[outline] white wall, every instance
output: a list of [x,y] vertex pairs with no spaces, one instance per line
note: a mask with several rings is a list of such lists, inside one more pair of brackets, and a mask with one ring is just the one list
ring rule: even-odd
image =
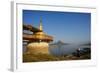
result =
[[[10,16],[11,18],[10,13],[10,0],[0,0],[0,73],[5,73],[3,72],[8,73],[12,72],[9,70],[10,66],[10,44],[11,46],[10,42],[11,38],[10,40],[10,27],[11,29],[10,20]],[[98,37],[97,44],[100,42],[99,37],[100,37],[100,33],[99,33],[100,29],[99,30],[100,26],[100,20],[99,22],[100,16],[100,9],[99,5],[100,6],[99,4],[100,2],[99,2],[95,0],[31,0],[29,1],[34,1],[36,3],[48,4],[65,5],[74,5],[81,6],[79,5],[84,6],[88,7],[86,6],[90,6],[94,7],[93,6],[97,7],[98,15],[97,14],[98,22],[99,26],[97,27],[98,31],[97,33],[99,34]],[[35,69],[35,72],[33,70],[34,73],[37,72],[36,73],[38,72],[39,73],[55,73],[53,72],[60,73],[99,73],[100,65],[99,63],[97,67],[91,67],[75,68],[70,68],[60,69],[52,70],[38,71],[40,70],[36,71]],[[100,61],[100,57],[98,56],[99,60],[98,58],[98,62]],[[70,1],[74,4],[70,4],[69,2]],[[98,51],[99,52],[100,52],[99,48]],[[24,0],[23,0],[21,1],[26,1]],[[99,55],[100,55],[100,53],[98,54]],[[30,0],[26,0],[28,1]]]

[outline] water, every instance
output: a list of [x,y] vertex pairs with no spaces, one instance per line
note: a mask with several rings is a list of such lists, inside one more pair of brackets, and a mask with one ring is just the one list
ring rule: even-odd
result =
[[49,52],[54,55],[58,55],[56,56],[61,55],[68,55],[73,53],[74,51],[75,53],[78,48],[84,49],[82,48],[90,48],[90,46],[85,46],[73,45],[67,45],[59,47],[57,46],[52,45],[54,46],[51,45],[49,48]]

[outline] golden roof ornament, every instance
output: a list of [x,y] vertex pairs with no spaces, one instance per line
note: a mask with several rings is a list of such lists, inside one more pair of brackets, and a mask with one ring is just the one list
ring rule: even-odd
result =
[[42,17],[40,17],[40,21],[39,28],[40,31],[43,31],[42,21]]
[[[40,16],[40,21],[39,26],[40,27],[36,28],[32,26],[31,25],[32,29],[29,28],[28,26],[24,25],[24,29],[31,30],[34,32],[32,33],[34,34],[30,35],[24,34],[23,38],[27,40],[34,41],[40,41],[40,40],[45,42],[49,42],[53,41],[53,37],[48,35],[47,34],[43,32],[42,19]],[[35,32],[35,30],[36,30],[36,31]]]

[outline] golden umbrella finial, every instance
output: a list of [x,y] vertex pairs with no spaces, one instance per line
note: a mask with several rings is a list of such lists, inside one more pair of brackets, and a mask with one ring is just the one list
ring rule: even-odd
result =
[[40,17],[40,19],[39,30],[43,31],[42,21],[42,17]]

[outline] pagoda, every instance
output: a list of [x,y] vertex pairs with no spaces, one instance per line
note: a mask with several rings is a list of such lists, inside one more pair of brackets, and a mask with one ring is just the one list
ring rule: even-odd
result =
[[28,30],[33,32],[34,33],[30,35],[24,34],[23,39],[24,40],[28,41],[26,48],[27,50],[26,51],[27,53],[40,54],[38,53],[43,54],[49,54],[48,47],[49,49],[49,43],[53,41],[53,37],[48,35],[47,34],[43,32],[42,19],[40,19],[40,23],[38,28],[36,28],[32,26],[27,25],[26,27],[24,24],[24,28]]

